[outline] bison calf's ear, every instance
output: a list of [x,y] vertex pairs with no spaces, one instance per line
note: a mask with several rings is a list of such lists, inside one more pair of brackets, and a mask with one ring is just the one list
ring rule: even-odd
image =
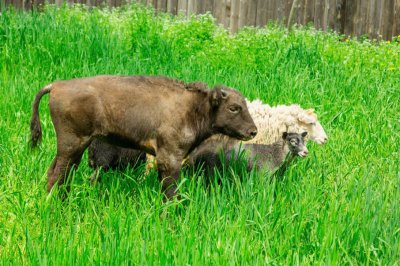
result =
[[216,86],[212,91],[211,98],[212,106],[214,106],[215,107],[220,105],[222,99],[227,99],[229,93],[220,86]]
[[227,99],[228,95],[228,91],[227,93],[226,91],[222,89],[220,90],[221,92],[221,98],[223,99]]
[[285,141],[286,140],[288,133],[287,132],[283,132],[282,137]]

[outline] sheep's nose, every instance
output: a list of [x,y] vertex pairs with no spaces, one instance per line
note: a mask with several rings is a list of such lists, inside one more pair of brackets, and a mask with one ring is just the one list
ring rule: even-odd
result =
[[258,133],[257,128],[253,128],[249,130],[248,133],[253,139],[257,134]]
[[308,155],[308,151],[306,150],[302,152],[305,154],[303,155],[307,156]]

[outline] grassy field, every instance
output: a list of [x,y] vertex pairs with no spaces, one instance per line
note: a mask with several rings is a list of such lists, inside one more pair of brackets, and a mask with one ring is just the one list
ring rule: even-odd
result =
[[[400,37],[390,42],[372,43],[368,41],[346,40],[343,36],[302,28],[289,33],[273,24],[261,29],[247,28],[233,36],[217,26],[209,15],[186,20],[165,15],[155,16],[151,10],[135,7],[111,12],[78,8],[47,9],[41,13],[4,11],[0,16],[0,264],[7,265],[122,265],[232,265],[237,264],[260,265],[304,265],[317,264],[340,265],[400,265],[400,139]],[[281,179],[271,183],[260,173],[222,172],[219,184],[206,185],[204,177],[188,169],[182,174],[180,189],[183,200],[163,204],[156,173],[143,176],[143,166],[123,172],[110,172],[103,175],[102,182],[92,185],[87,181],[92,172],[87,165],[87,154],[73,177],[71,193],[63,203],[55,192],[46,194],[46,172],[55,153],[55,136],[45,96],[40,108],[44,136],[40,148],[34,152],[28,148],[30,115],[33,98],[39,89],[53,80],[95,75],[98,74],[150,74],[165,75],[189,81],[201,80],[213,85],[220,83],[235,87],[250,99],[259,98],[270,105],[297,103],[305,108],[314,107],[329,136],[329,142],[323,147],[309,142],[310,155],[292,165]]]

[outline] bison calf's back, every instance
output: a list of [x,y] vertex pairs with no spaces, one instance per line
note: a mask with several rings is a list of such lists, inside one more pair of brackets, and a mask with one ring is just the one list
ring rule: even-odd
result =
[[50,93],[50,113],[57,137],[57,153],[48,171],[48,192],[56,183],[62,184],[73,166],[77,166],[80,162],[82,154],[94,139],[99,138],[108,143],[122,147],[136,149],[156,156],[159,168],[159,178],[163,185],[163,190],[168,198],[175,196],[176,182],[179,176],[181,162],[186,155],[205,139],[216,133],[222,133],[238,139],[248,140],[255,136],[257,130],[249,113],[243,96],[233,89],[219,86],[210,91],[204,83],[186,84],[182,82],[162,77],[128,76],[98,76],[86,78],[59,81],[47,86],[38,93],[33,104],[33,113],[31,121],[32,143],[35,144],[41,136],[38,107],[41,97],[45,94]]

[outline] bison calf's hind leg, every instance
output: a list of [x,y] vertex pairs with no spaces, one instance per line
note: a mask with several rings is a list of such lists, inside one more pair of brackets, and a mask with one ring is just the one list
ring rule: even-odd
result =
[[158,178],[162,185],[162,191],[164,192],[167,199],[170,199],[176,195],[177,186],[177,182],[179,178],[181,165],[183,158],[177,158],[170,155],[158,155],[157,158]]
[[60,185],[64,184],[66,179],[71,171],[71,169],[75,168],[79,165],[82,155],[84,151],[90,143],[90,138],[80,138],[73,135],[68,136],[58,136],[57,141],[57,154],[53,162],[48,171],[48,180],[47,191],[50,192],[53,187],[56,183]]

